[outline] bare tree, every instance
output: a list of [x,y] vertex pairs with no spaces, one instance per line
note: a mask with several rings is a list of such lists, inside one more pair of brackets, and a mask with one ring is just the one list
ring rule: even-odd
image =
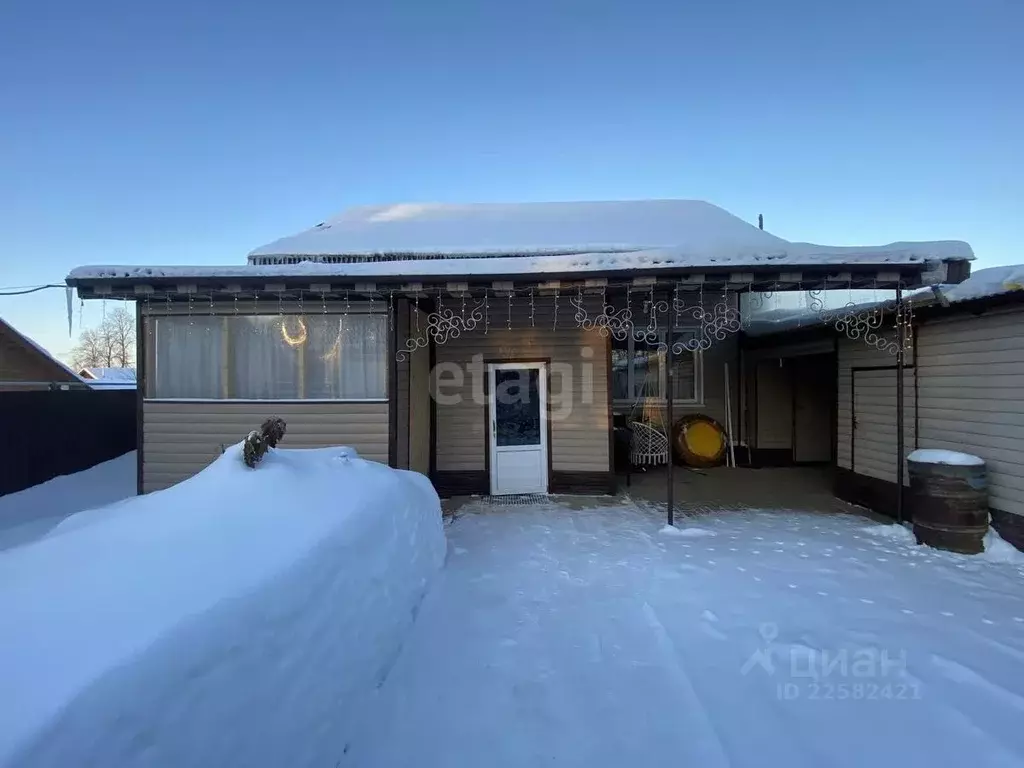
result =
[[124,307],[119,307],[107,315],[101,326],[101,330],[107,339],[107,344],[111,351],[111,358],[114,363],[111,367],[131,367],[135,361],[135,353],[136,327],[134,314]]
[[126,308],[120,307],[107,314],[99,326],[82,331],[79,337],[78,343],[72,353],[72,359],[76,368],[109,367],[132,367],[135,361],[135,344],[136,332],[134,315]]

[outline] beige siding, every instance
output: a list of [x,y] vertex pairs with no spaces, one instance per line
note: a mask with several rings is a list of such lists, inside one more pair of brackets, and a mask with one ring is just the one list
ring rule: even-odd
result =
[[[507,330],[508,319],[507,308],[499,298],[491,298],[489,331],[477,330],[436,346],[435,389],[440,375],[440,395],[436,408],[437,436],[437,469],[441,471],[479,471],[485,469],[486,436],[483,371],[482,363],[514,359],[526,360],[548,358],[555,364],[571,364],[571,389],[563,390],[565,383],[554,365],[549,386],[553,409],[551,424],[551,458],[554,471],[582,471],[607,472],[610,466],[607,376],[608,340],[595,333],[577,329],[573,320],[573,312],[564,296],[561,301],[558,330],[553,328],[555,318],[550,298],[537,299],[532,328],[528,307],[516,305],[512,313],[513,330]],[[469,366],[475,355],[480,363],[478,367]]]
[[282,417],[288,425],[283,448],[305,448],[347,445],[355,447],[364,458],[386,463],[388,459],[388,406],[386,402],[312,402],[145,401],[143,409],[143,483],[145,492],[166,488],[200,471],[221,454],[222,449],[241,441],[246,433],[271,416]]
[[791,449],[793,445],[793,395],[791,381],[790,360],[780,365],[780,360],[762,360],[757,363],[756,374],[756,387],[757,431],[755,444],[758,449]]
[[[894,482],[897,478],[896,399],[896,371],[884,369],[896,365],[896,357],[863,341],[842,338],[839,345],[838,362],[837,465],[864,475]],[[914,449],[914,369],[909,367],[904,374],[904,437],[906,454]],[[912,363],[912,351],[908,350],[904,358],[907,365]],[[856,430],[852,429],[851,414],[856,411]],[[875,369],[852,372],[852,368]],[[856,444],[851,446],[853,432]]]
[[1024,515],[1024,310],[1017,309],[978,316],[966,316],[927,322],[918,331],[919,423],[921,448],[941,448],[968,452],[984,458],[988,464],[990,505],[995,509]]
[[[396,446],[396,467],[401,468],[408,468],[410,453],[409,429],[410,421],[410,360],[407,355],[404,360],[396,360],[397,381],[396,390],[397,425]],[[397,337],[399,345],[404,345],[405,341],[408,336],[408,326],[410,319],[410,311],[408,303],[404,300],[397,303],[396,320],[398,333]]]

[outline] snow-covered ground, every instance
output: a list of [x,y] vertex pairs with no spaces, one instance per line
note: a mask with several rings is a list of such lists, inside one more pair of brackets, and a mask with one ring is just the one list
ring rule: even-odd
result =
[[1024,757],[1024,556],[995,539],[987,556],[959,556],[916,546],[908,531],[851,516],[786,513],[727,513],[680,524],[690,534],[670,535],[659,516],[632,505],[580,511],[543,507],[492,509],[461,516],[449,528],[449,559],[343,764],[364,768],[560,765],[593,768],[632,766],[786,766],[1021,766]]
[[201,473],[169,489],[71,516],[41,539],[0,553],[0,766],[34,768],[77,766],[201,766],[334,767],[342,759],[363,708],[393,661],[431,579],[444,563],[445,545],[438,497],[425,477],[358,458],[353,449],[275,450],[253,471],[244,466],[236,445]]
[[68,516],[80,511],[109,504],[135,495],[137,482],[136,452],[132,451],[119,457],[74,474],[61,476],[16,493],[0,496],[0,551],[41,537]]

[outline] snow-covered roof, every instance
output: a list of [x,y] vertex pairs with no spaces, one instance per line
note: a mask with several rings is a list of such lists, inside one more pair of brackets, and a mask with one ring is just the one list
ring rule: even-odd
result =
[[385,254],[469,256],[587,253],[632,251],[674,246],[701,252],[717,249],[730,251],[773,248],[786,242],[707,202],[692,200],[639,200],[631,201],[459,204],[409,203],[353,207],[305,231],[278,240],[253,250],[249,258],[278,255],[368,255]]
[[[1024,292],[1024,269],[1024,265],[1010,265],[1005,266],[986,268],[973,273],[967,280],[957,285],[945,286],[941,288],[943,294],[950,303],[954,303],[1006,294],[1017,291]],[[1020,296],[1024,300],[1024,293]]]
[[[956,250],[937,244],[900,244],[889,246],[855,249],[834,249],[806,244],[792,244],[787,248],[772,252],[721,252],[716,255],[673,248],[617,253],[589,253],[558,255],[452,258],[376,262],[326,263],[306,261],[295,264],[278,264],[223,266],[136,266],[102,265],[75,268],[67,278],[72,282],[108,279],[206,279],[259,277],[370,278],[534,275],[538,276],[583,273],[650,271],[678,269],[736,269],[759,266],[785,268],[861,265],[872,266],[923,264],[946,257],[936,255]],[[961,244],[969,255],[969,246]]]
[[4,320],[0,317],[0,327],[8,333],[20,339],[26,347],[30,348],[69,376],[71,381],[80,381],[81,377],[56,357],[39,344]]
[[[1018,293],[1020,300],[1024,302],[1024,264],[981,269],[959,284],[928,287],[908,293],[905,298],[916,306],[949,304],[954,305],[962,302]],[[757,313],[745,330],[749,336],[761,336],[786,331],[825,325],[819,313],[807,307],[773,309]],[[865,302],[830,310],[834,314],[858,314],[881,308],[887,311],[895,308],[895,300]]]
[[630,201],[476,204],[410,203],[352,208],[301,233],[276,240],[252,251],[248,260],[256,265],[274,257],[372,256],[399,255],[407,258],[566,255],[587,255],[591,263],[604,255],[624,252],[655,251],[654,259],[688,260],[703,266],[727,260],[734,262],[795,259],[790,263],[874,259],[886,261],[974,258],[969,245],[958,241],[914,243],[901,242],[883,246],[839,247],[790,242],[767,232],[716,206],[701,200],[638,200]]
[[136,372],[134,368],[128,367],[88,367],[82,369],[78,374],[84,378],[109,383],[118,383],[122,384],[129,383],[134,384],[136,381]]

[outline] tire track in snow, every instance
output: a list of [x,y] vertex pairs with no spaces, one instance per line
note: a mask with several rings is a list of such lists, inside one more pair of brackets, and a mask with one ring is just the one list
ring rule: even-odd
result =
[[664,667],[671,675],[679,692],[685,700],[686,710],[691,716],[688,723],[698,729],[692,744],[696,753],[694,757],[698,759],[697,765],[706,768],[713,766],[729,767],[732,763],[721,738],[682,664],[674,642],[649,602],[643,602],[643,614],[655,638],[660,652],[664,659]]

